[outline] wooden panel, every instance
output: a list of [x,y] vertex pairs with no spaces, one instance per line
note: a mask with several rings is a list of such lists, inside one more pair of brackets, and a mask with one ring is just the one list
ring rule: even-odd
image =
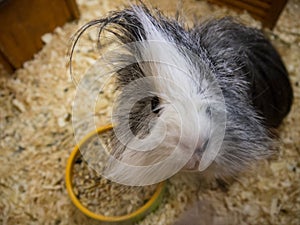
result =
[[67,21],[73,19],[75,15],[79,17],[79,12],[71,13],[69,7],[75,8],[77,6],[71,4],[71,0],[66,1],[58,0],[7,0],[0,5],[0,50],[7,60],[9,61],[13,68],[20,68],[24,62],[32,58],[35,53],[42,48],[43,44],[40,37],[45,33],[53,31],[55,27],[63,25]]
[[215,3],[221,5],[225,5],[231,8],[241,11],[246,10],[255,18],[261,21],[263,25],[263,26],[268,27],[272,29],[275,26],[279,16],[284,7],[287,2],[287,0],[273,0],[275,1],[267,0],[207,0],[210,2]]
[[77,5],[75,1],[76,0],[65,0],[71,14],[74,19],[79,19],[80,15],[80,13]]
[[271,2],[271,8],[268,12],[267,18],[268,18],[265,23],[266,26],[272,28],[275,26],[278,19],[283,9],[287,2],[287,0],[276,0]]
[[2,65],[4,69],[10,73],[12,73],[14,69],[9,62],[1,52],[0,50],[0,65],[1,63],[0,68]]
[[246,3],[242,1],[232,0],[221,0],[217,2],[219,2],[228,6],[242,10],[246,10],[250,13],[254,14],[259,17],[262,18],[263,18],[265,14],[265,10],[264,10],[260,8]]
[[270,3],[265,1],[257,0],[240,0],[240,1],[245,3],[251,6],[256,7],[262,9],[266,9],[266,10],[270,9]]

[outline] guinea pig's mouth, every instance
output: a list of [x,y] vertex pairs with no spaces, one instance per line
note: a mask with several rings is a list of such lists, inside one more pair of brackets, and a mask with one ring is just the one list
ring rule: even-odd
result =
[[197,171],[199,167],[200,162],[204,151],[206,150],[208,143],[209,140],[206,140],[200,148],[196,149],[190,160],[187,163],[182,169],[182,170],[187,171]]
[[194,153],[192,157],[182,169],[184,171],[194,171],[198,170],[199,165],[201,157],[199,159],[198,156],[199,157],[197,153],[197,157],[195,154]]

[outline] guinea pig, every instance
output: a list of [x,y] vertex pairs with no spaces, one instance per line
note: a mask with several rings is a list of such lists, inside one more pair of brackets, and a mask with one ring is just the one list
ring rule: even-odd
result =
[[[92,21],[83,27],[78,34],[82,34],[89,26],[99,25],[99,40],[104,31],[111,33],[119,43],[127,46],[122,50],[115,52],[112,61],[117,81],[117,87],[120,93],[116,101],[113,119],[116,133],[113,142],[115,158],[138,167],[152,165],[165,160],[176,149],[176,153],[173,158],[164,162],[173,166],[166,165],[156,168],[156,172],[144,174],[138,178],[156,176],[161,173],[173,174],[170,170],[177,172],[181,170],[202,171],[208,167],[216,178],[233,176],[246,169],[254,162],[270,157],[275,151],[274,136],[271,131],[279,126],[290,110],[294,98],[287,71],[278,53],[260,30],[244,26],[230,18],[214,19],[189,27],[179,20],[166,17],[159,10],[150,10],[144,5],[134,5],[123,10],[112,12],[105,18]],[[206,166],[202,165],[201,159],[206,151],[210,153],[218,149]],[[186,151],[189,158],[183,160]],[[118,173],[125,173],[122,168]]]

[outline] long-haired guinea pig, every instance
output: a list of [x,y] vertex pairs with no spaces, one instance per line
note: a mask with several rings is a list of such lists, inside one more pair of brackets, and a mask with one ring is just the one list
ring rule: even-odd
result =
[[[242,25],[229,18],[213,19],[189,28],[176,19],[170,19],[157,10],[150,10],[144,5],[140,5],[110,13],[108,17],[93,21],[82,28],[79,33],[94,25],[99,25],[99,39],[104,31],[111,33],[118,42],[127,46],[116,55],[112,61],[116,74],[118,89],[121,93],[116,101],[116,111],[113,116],[117,139],[114,143],[114,154],[120,159],[138,166],[156,163],[168,157],[174,149],[178,150],[177,157],[183,156],[186,150],[191,157],[181,169],[199,170],[202,156],[207,149],[218,150],[209,166],[213,171],[214,177],[233,176],[248,167],[255,161],[269,157],[274,151],[274,139],[271,130],[279,126],[291,107],[293,95],[286,68],[277,52],[272,45],[259,30]],[[225,124],[218,124],[218,112],[223,119],[219,122]],[[224,127],[224,135],[217,132]],[[225,106],[223,110],[218,108],[218,104]],[[172,161],[180,164],[180,159]],[[221,142],[215,142],[221,136]],[[141,150],[133,153],[132,149]],[[131,152],[122,156],[126,151]]]

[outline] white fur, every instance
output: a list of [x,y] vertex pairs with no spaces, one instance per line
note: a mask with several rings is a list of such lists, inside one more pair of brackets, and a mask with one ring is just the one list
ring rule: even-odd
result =
[[[191,54],[186,50],[180,51],[173,41],[165,35],[163,31],[153,25],[151,21],[140,8],[136,8],[136,13],[141,20],[146,34],[146,39],[136,45],[141,53],[140,58],[137,59],[140,67],[145,75],[153,80],[154,86],[153,94],[160,98],[160,106],[162,109],[160,116],[156,120],[147,137],[143,139],[133,138],[126,144],[127,148],[122,152],[121,163],[113,159],[106,173],[111,180],[117,177],[117,181],[126,184],[141,185],[158,182],[173,175],[185,166],[191,158],[197,148],[201,148],[205,140],[209,139],[215,129],[212,122],[206,113],[207,107],[211,104],[221,100],[216,97],[213,88],[208,88],[208,83],[204,77],[199,81],[199,70],[186,54]],[[210,152],[206,157],[205,168],[211,163],[212,159],[215,155]],[[199,82],[202,82],[202,90],[199,90]],[[189,164],[196,164],[192,160]],[[161,174],[156,174],[158,170]]]

